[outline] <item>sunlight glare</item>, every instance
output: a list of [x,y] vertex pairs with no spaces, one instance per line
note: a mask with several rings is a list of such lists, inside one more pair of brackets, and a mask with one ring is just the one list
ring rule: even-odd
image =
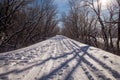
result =
[[103,6],[107,6],[109,4],[110,0],[100,0],[101,5]]

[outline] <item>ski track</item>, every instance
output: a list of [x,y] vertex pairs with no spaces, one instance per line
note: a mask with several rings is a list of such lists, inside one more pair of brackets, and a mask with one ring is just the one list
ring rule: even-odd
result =
[[54,37],[47,40],[31,46],[26,48],[21,49],[0,54],[0,80],[120,80],[120,61],[119,63],[120,57],[104,51],[100,49],[92,47],[88,45],[80,43],[71,39],[61,35],[58,35]]

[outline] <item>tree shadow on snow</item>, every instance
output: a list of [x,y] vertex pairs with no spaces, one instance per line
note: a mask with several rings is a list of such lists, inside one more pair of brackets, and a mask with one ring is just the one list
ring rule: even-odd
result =
[[[49,73],[50,74],[45,75],[38,79],[39,80],[46,80],[54,78],[52,77],[58,74],[56,73],[58,73],[64,68],[68,66],[68,62],[69,63],[75,59],[77,59],[75,58],[79,55],[77,54],[81,52],[81,51],[75,53],[76,50],[74,50],[72,54],[73,54],[75,55],[71,58],[67,60],[61,64],[56,68]],[[78,63],[74,66],[72,70],[68,75],[71,75],[78,66],[79,66],[80,62],[79,60]],[[63,79],[66,80],[68,79],[69,80],[70,80],[69,77],[71,76],[67,76],[66,79]],[[86,54],[81,55],[83,56],[79,56],[81,57],[80,60],[82,60],[82,57]],[[59,74],[57,75],[62,76],[64,74]]]
[[[15,69],[8,72],[2,73],[0,75],[0,79],[2,76],[6,76],[10,74],[18,74],[30,69],[33,69],[31,68],[36,67],[44,64],[50,60],[57,60],[63,58],[65,58],[70,55],[74,53],[74,51],[73,51],[69,53],[65,53],[59,56],[54,57],[50,56],[50,57],[46,59],[41,62],[41,60],[39,61],[37,61],[34,63],[38,62],[40,63],[34,64],[26,68],[18,70],[19,69]],[[70,60],[66,61],[69,62],[69,61]],[[64,65],[64,64],[63,63],[63,65]]]
[[[89,53],[88,53],[87,49],[88,50],[90,46],[87,46],[81,47],[74,42],[72,40],[72,42],[75,46],[79,47],[79,49],[92,59],[96,62],[102,67],[111,73],[114,78],[120,78],[120,73],[114,70],[106,64],[95,57],[93,56]],[[85,64],[90,64],[87,60],[83,59],[83,62],[87,63]],[[104,79],[103,78],[103,80],[104,80]]]
[[[44,64],[50,60],[57,60],[63,58],[65,58],[70,55],[72,55],[74,56],[68,59],[62,63],[56,68],[52,70],[52,71],[45,75],[44,75],[37,80],[46,80],[55,78],[52,76],[60,75],[58,76],[63,76],[64,73],[58,74],[63,68],[67,69],[66,68],[70,62],[76,59],[77,59],[77,64],[76,62],[75,66],[72,67],[72,70],[71,68],[68,74],[67,72],[67,74],[64,78],[63,80],[73,80],[72,76],[73,74],[79,66],[82,67],[82,68],[89,80],[94,80],[92,76],[89,72],[89,71],[87,71],[81,63],[81,62],[85,64],[87,65],[85,66],[88,66],[91,72],[92,70],[93,74],[97,76],[97,77],[103,79],[101,80],[106,80],[108,79],[105,75],[101,73],[99,69],[89,61],[83,57],[86,55],[88,56],[97,63],[103,68],[105,69],[112,74],[114,78],[120,78],[120,73],[118,73],[118,72],[114,70],[103,62],[93,56],[94,55],[89,54],[88,49],[91,47],[89,46],[83,46],[81,47],[74,42],[72,40],[71,43],[67,42],[69,43],[69,45],[65,44],[65,41],[64,43],[68,48],[69,46],[70,45],[71,45],[71,49],[73,49],[73,51],[68,53],[65,53],[59,56],[53,57],[52,56],[46,59],[41,62],[41,61],[38,63],[28,67],[20,70],[15,70],[17,69],[4,73],[0,74],[0,78],[1,76],[5,76],[11,74],[18,74],[25,71],[37,66],[43,65]],[[77,47],[77,49],[74,48]],[[80,53],[83,52],[83,54]],[[99,71],[99,73],[96,72]]]

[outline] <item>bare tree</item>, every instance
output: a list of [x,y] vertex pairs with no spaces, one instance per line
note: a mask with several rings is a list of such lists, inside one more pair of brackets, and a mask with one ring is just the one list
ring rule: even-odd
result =
[[117,49],[119,53],[120,50],[120,0],[117,0],[118,6],[118,36],[117,45]]
[[101,27],[103,38],[105,45],[105,49],[108,49],[109,45],[108,41],[108,37],[106,31],[104,23],[101,16],[101,5],[100,0],[96,0],[96,5],[94,0],[88,1],[90,0],[86,1],[87,4],[88,2],[88,6],[93,10],[96,15],[101,26]]
[[39,0],[39,3],[38,0],[1,0],[0,3],[0,34],[1,38],[0,43],[0,51],[6,51],[15,49],[27,46],[37,42],[43,40],[47,37],[51,37],[51,35],[56,35],[59,29],[60,28],[57,28],[58,21],[56,17],[57,12],[56,7],[55,3],[54,5],[54,0]]
[[75,1],[71,0],[69,2],[70,10],[68,15],[64,14],[63,15],[62,22],[63,20],[63,26],[64,26],[62,30],[64,35],[65,35],[74,39],[78,40],[79,41],[83,41],[81,42],[87,43],[93,45],[97,47],[97,42],[96,35],[94,35],[96,31],[97,28],[94,27],[96,27],[95,24],[96,26],[96,21],[95,17],[91,16],[93,15],[89,16],[90,12],[87,6],[82,5],[84,4],[77,4],[82,2],[79,2],[79,0]]

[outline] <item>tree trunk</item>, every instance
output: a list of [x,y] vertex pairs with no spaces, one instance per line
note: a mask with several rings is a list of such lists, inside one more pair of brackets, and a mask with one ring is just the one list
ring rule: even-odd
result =
[[101,25],[103,38],[105,45],[104,43],[105,50],[108,50],[109,45],[108,42],[108,38],[106,33],[104,24],[103,23],[101,18],[100,17],[99,15],[98,18]]
[[[117,49],[118,53],[119,53],[120,49],[120,45],[119,47],[120,43],[120,10],[119,8],[119,12],[118,25],[118,34],[117,45]],[[119,56],[120,54],[118,54]]]

